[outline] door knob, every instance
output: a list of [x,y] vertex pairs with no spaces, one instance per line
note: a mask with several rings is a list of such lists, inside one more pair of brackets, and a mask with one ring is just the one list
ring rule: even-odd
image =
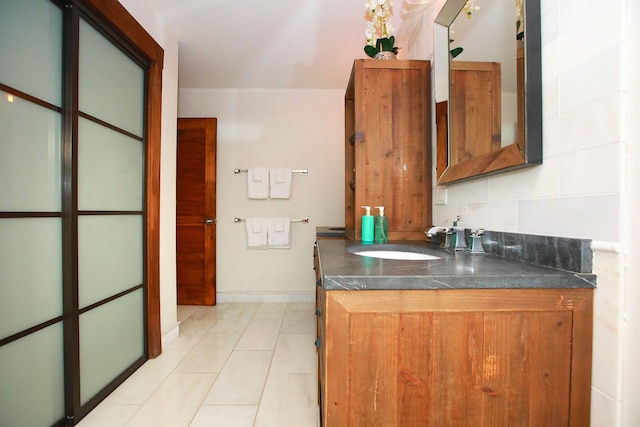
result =
[[205,224],[211,224],[213,223],[213,219],[211,218],[206,218],[205,220]]

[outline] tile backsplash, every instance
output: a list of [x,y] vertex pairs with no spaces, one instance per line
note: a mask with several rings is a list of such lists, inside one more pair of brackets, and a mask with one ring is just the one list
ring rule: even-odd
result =
[[549,236],[530,235],[495,231],[486,231],[481,240],[485,251],[489,255],[526,262],[538,265],[580,273],[591,273],[593,265],[593,255],[590,239],[579,239]]

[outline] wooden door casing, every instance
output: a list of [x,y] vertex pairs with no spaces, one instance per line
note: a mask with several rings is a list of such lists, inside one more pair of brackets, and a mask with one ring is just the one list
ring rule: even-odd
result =
[[176,204],[176,245],[177,277],[177,302],[181,305],[216,305],[215,266],[215,250],[216,232],[215,215],[216,195],[215,191],[217,118],[179,118],[178,123],[177,153]]

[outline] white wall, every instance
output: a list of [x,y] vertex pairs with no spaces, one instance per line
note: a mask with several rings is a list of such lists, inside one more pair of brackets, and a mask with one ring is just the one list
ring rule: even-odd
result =
[[[315,297],[312,251],[316,226],[344,225],[344,90],[220,90],[180,89],[179,117],[218,117],[217,161],[217,215],[217,281],[218,301],[313,301]],[[245,223],[234,223],[234,217],[246,218],[252,216],[288,216],[294,218],[310,217],[310,223],[292,223],[291,249],[250,250],[246,248]],[[293,174],[292,197],[287,200],[251,200],[247,198],[247,174],[234,174],[234,168],[245,169],[256,166],[308,169],[310,174]]]
[[176,336],[178,331],[176,285],[175,223],[176,216],[175,203],[176,137],[178,79],[178,40],[157,17],[152,8],[143,0],[118,0],[128,11],[149,33],[164,50],[164,61],[162,89],[161,167],[160,190],[160,278],[161,328],[164,342],[171,337]]
[[[598,287],[595,292],[595,307],[592,394],[592,427],[637,426],[640,421],[640,413],[637,407],[639,345],[636,339],[638,290],[631,279],[638,277],[639,253],[636,242],[640,236],[637,219],[640,197],[636,187],[640,165],[637,146],[640,141],[638,125],[638,84],[633,79],[639,72],[637,48],[639,37],[630,16],[638,17],[638,5],[631,0],[598,1],[542,0],[543,153],[545,161],[540,166],[447,186],[448,205],[434,206],[434,222],[439,225],[451,224],[456,215],[461,215],[468,227],[524,233],[586,238],[594,239],[594,271],[598,276]],[[430,58],[433,51],[423,48],[432,38],[433,9],[425,11],[420,35],[408,49],[419,58]],[[627,11],[630,6],[636,15]],[[634,43],[627,40],[632,34]]]

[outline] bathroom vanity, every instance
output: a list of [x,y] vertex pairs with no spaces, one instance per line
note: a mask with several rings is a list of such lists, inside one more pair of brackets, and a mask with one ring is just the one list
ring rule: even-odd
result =
[[[478,256],[447,252],[426,242],[407,241],[385,247],[394,250],[410,245],[410,250],[433,256],[438,259],[422,261],[383,259],[355,255],[361,241],[319,239],[314,249],[317,296],[320,409],[323,426],[435,426],[486,427],[509,426],[588,426],[590,417],[591,359],[594,275],[543,266],[492,255]],[[367,249],[385,249],[384,245],[370,245]]]

